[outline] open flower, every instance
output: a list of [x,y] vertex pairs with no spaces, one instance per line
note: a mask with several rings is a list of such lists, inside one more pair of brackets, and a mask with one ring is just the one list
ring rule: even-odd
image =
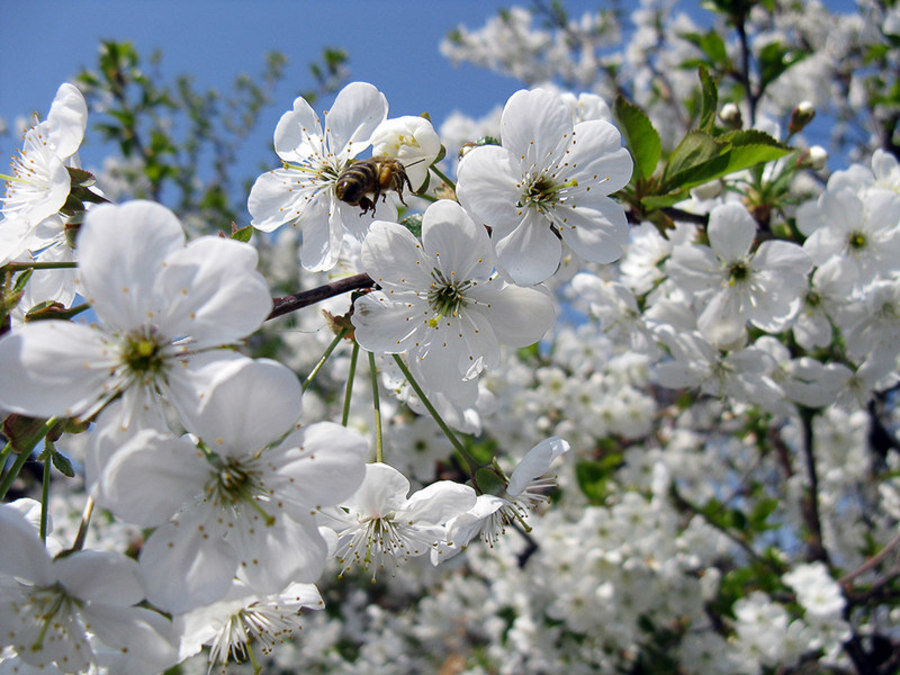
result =
[[302,389],[293,372],[273,361],[248,361],[236,372],[216,383],[200,413],[194,430],[207,451],[199,453],[189,441],[149,430],[138,433],[111,457],[101,480],[101,503],[124,520],[143,526],[158,526],[142,548],[140,562],[150,600],[159,607],[177,614],[224,598],[237,575],[256,594],[278,593],[292,581],[314,582],[322,572],[329,550],[312,516],[321,507],[332,506],[349,497],[362,482],[367,444],[360,435],[336,424],[324,422],[297,429]]
[[411,484],[399,471],[383,463],[367,464],[365,479],[357,492],[338,509],[330,510],[333,520],[324,522],[338,533],[338,542],[335,555],[345,571],[355,565],[372,571],[372,578],[388,564],[398,567],[409,558],[425,555],[445,537],[445,524],[454,517],[474,507],[476,496],[471,487],[450,481],[438,481],[407,497]]
[[534,284],[545,280],[556,272],[562,253],[560,238],[578,255],[593,262],[608,263],[621,257],[628,237],[628,227],[623,208],[607,196],[626,185],[631,177],[633,165],[628,151],[621,147],[621,136],[615,127],[603,120],[591,120],[575,124],[569,109],[559,96],[548,90],[518,91],[507,101],[501,120],[502,147],[489,145],[478,147],[466,154],[459,166],[457,191],[460,202],[477,222],[493,227],[492,240],[499,264],[517,284]]
[[[337,263],[345,227],[361,240],[372,218],[390,216],[386,211],[369,216],[360,214],[359,208],[340,201],[335,194],[334,186],[338,178],[360,153],[369,147],[372,132],[387,117],[388,105],[385,96],[370,83],[354,82],[343,88],[326,114],[324,130],[318,117],[304,98],[298,97],[294,102],[293,109],[285,113],[278,122],[274,135],[275,151],[284,162],[284,167],[261,175],[253,185],[248,202],[253,227],[269,233],[285,223],[301,228],[303,233],[301,260],[302,266],[312,271],[328,270]],[[388,210],[394,210],[392,205],[387,205]]]
[[257,329],[271,310],[271,299],[265,279],[256,271],[257,253],[252,246],[213,236],[199,238],[186,245],[182,226],[171,211],[153,202],[135,201],[121,206],[101,205],[88,212],[78,238],[82,292],[98,316],[99,326],[52,320],[23,325],[0,340],[0,358],[5,374],[0,380],[0,405],[13,411],[38,417],[91,415],[120,393],[124,399],[122,426],[127,428],[135,419],[158,426],[161,411],[160,392],[186,418],[199,404],[212,376],[226,363],[246,359],[233,351],[216,348],[234,343]]
[[5,644],[11,644],[20,660],[36,668],[57,668],[66,673],[85,672],[115,657],[116,669],[108,672],[158,673],[176,662],[169,620],[157,613],[135,605],[145,598],[137,565],[131,558],[109,552],[87,550],[52,559],[33,526],[15,506],[1,505],[0,511],[0,626]]
[[378,126],[372,136],[373,156],[386,155],[400,160],[406,168],[407,175],[414,190],[419,191],[424,184],[430,166],[438,156],[441,148],[440,139],[427,119],[417,116],[402,116],[398,118],[388,119]]
[[498,366],[500,358],[499,343],[521,348],[538,341],[552,325],[555,317],[551,296],[542,287],[526,288],[506,284],[494,274],[494,261],[489,240],[484,228],[475,225],[458,204],[449,200],[440,200],[430,206],[424,214],[421,243],[405,228],[395,223],[375,222],[363,245],[362,260],[365,270],[382,288],[357,300],[352,318],[358,343],[367,350],[379,353],[408,353],[413,375],[422,375],[423,385],[432,390],[444,392],[456,400],[473,403],[477,392],[474,382],[483,369]]

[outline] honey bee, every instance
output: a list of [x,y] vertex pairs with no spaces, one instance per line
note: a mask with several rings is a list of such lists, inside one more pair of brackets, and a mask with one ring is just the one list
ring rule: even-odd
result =
[[401,202],[406,206],[402,191],[405,184],[411,192],[413,189],[404,166],[399,160],[385,156],[375,156],[368,159],[355,161],[338,176],[335,185],[335,193],[338,199],[348,204],[362,207],[361,215],[375,210],[378,197],[386,198],[386,192],[393,190],[397,192]]

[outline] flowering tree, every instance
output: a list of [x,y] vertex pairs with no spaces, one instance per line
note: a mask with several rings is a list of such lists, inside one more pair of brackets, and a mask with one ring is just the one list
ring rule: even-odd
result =
[[[900,664],[900,445],[894,431],[900,351],[899,7],[861,0],[858,13],[837,18],[817,3],[712,1],[704,28],[669,2],[647,0],[628,17],[602,12],[571,19],[559,3],[508,10],[475,31],[460,26],[441,44],[445,55],[519,77],[525,86],[483,121],[453,115],[437,131],[427,117],[391,116],[389,102],[373,83],[342,83],[344,55],[331,49],[314,71],[323,95],[341,89],[322,116],[311,93],[296,98],[273,130],[279,166],[254,178],[242,205],[231,201],[233,150],[279,76],[281,60],[272,56],[262,86],[238,81],[246,125],[200,126],[180,141],[160,121],[165,113],[216,119],[213,96],[198,95],[184,79],[175,91],[144,75],[128,45],[105,44],[99,71],[61,85],[46,117],[28,130],[10,169],[0,224],[0,411],[5,419],[0,486],[0,670],[132,673],[241,662],[254,672],[896,672]],[[77,148],[92,128],[118,144],[121,156],[97,172],[80,167]],[[212,142],[217,180],[206,185],[190,171]],[[807,142],[814,118],[825,119],[836,155]],[[176,185],[178,197],[162,205],[163,185]]]

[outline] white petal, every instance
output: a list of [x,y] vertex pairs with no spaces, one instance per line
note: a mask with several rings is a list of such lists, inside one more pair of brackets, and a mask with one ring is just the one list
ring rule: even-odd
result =
[[50,558],[38,533],[21,512],[15,507],[5,504],[0,506],[0,559],[0,574],[25,580],[36,585],[50,585],[54,579],[51,569]]
[[274,148],[280,158],[288,162],[302,163],[314,155],[323,155],[322,132],[319,119],[315,112],[303,97],[297,97],[293,103],[293,109],[283,114],[276,126],[274,134]]
[[569,451],[570,447],[566,441],[558,437],[551,437],[543,441],[531,449],[513,471],[507,487],[507,493],[514,496],[518,495],[529,486],[531,482],[547,473],[552,463],[556,458]]
[[174,665],[178,661],[171,621],[158,613],[142,607],[132,607],[124,608],[94,603],[81,610],[93,632],[101,642],[119,653],[114,657],[103,654],[102,663],[109,668],[109,672],[126,672],[130,675],[150,675],[164,671]]
[[382,287],[389,285],[417,290],[427,288],[431,281],[431,270],[435,266],[432,258],[426,254],[421,243],[409,230],[399,224],[377,221],[372,224],[361,250],[361,262],[366,272]]
[[521,197],[521,187],[522,175],[511,153],[503,147],[490,145],[475,148],[464,156],[458,167],[457,195],[461,204],[471,215],[476,224],[485,224],[493,228],[498,228],[505,233],[515,227],[521,220],[521,209],[515,205]]
[[303,214],[301,260],[302,267],[310,271],[325,271],[331,269],[337,262],[341,249],[344,229],[341,209],[336,205],[336,201],[331,194],[322,193],[314,201],[306,205],[306,210]]
[[330,149],[336,155],[345,159],[354,157],[369,145],[369,140],[376,127],[387,118],[388,104],[386,97],[373,85],[363,82],[353,82],[344,87],[338,94],[331,108],[325,116],[325,135],[330,141]]
[[423,217],[422,230],[422,242],[427,254],[437,261],[437,265],[447,280],[456,280],[488,279],[494,268],[493,253],[490,240],[484,227],[475,224],[458,203],[450,200],[440,200],[429,206]]
[[324,568],[328,551],[325,541],[319,533],[311,517],[306,518],[304,522],[297,522],[282,512],[277,515],[275,524],[256,527],[252,532],[244,532],[240,538],[241,544],[237,547],[240,558],[239,576],[259,594],[271,594],[282,590],[290,581],[313,582],[320,577]]
[[216,381],[211,392],[200,409],[192,430],[215,452],[233,456],[256,452],[291,429],[300,417],[302,388],[294,372],[274,360],[247,360],[240,368],[230,371],[229,376]]
[[629,183],[633,169],[633,162],[627,149],[623,148],[620,133],[612,124],[602,120],[592,120],[577,124],[574,128],[575,142],[571,144],[565,160],[568,168],[567,176],[578,179],[578,188],[590,187],[592,192],[607,195],[617,191]]
[[204,486],[213,470],[197,448],[185,439],[172,437],[153,430],[142,430],[129,439],[110,459],[102,475],[98,501],[124,520],[142,526],[154,526],[164,522],[204,492]]
[[733,203],[718,206],[711,211],[708,229],[708,235],[711,247],[722,260],[727,261],[738,260],[747,254],[758,230],[756,222],[742,205]]
[[311,507],[334,505],[352,496],[360,486],[365,476],[365,459],[369,452],[368,442],[359,434],[340,425],[329,422],[319,422],[304,428],[288,437],[281,446],[279,466],[279,474],[293,479],[295,485],[302,486],[302,498],[305,504]]
[[423,523],[442,524],[474,507],[476,502],[476,493],[470,486],[445,480],[432,484],[416,492],[410,497],[405,506],[406,516],[418,524]]
[[168,209],[156,203],[145,201],[133,201],[120,206],[105,204],[90,209],[86,216],[78,237],[79,273],[85,297],[106,327],[115,330],[131,330],[146,324],[150,318],[148,314],[155,309],[151,303],[157,276],[163,266],[165,257],[184,246],[184,233],[176,216]]
[[47,320],[27,324],[0,339],[0,361],[3,365],[3,376],[0,380],[0,405],[10,411],[45,418],[56,416],[74,417],[87,410],[105,395],[110,381],[110,371],[118,362],[115,354],[110,351],[101,332],[83,325],[64,321]]
[[400,472],[387,464],[379,463],[365,465],[365,477],[360,487],[355,494],[344,502],[344,506],[362,515],[377,517],[384,516],[402,507],[410,488],[409,480]]
[[83,550],[53,561],[53,570],[58,579],[70,594],[83,600],[123,606],[130,606],[142,600],[144,596],[137,563],[132,559],[117,553],[95,550]]
[[555,305],[552,296],[544,286],[523,287],[507,285],[498,294],[487,314],[498,340],[502,343],[516,348],[530,345],[540,340],[553,325],[556,319]]
[[592,262],[609,263],[619,259],[623,254],[628,241],[629,230],[624,212],[621,207],[608,197],[595,204],[603,210],[595,210],[591,208],[570,208],[561,206],[554,209],[553,218],[558,227],[563,238],[576,254]]
[[507,235],[499,237],[496,231],[493,239],[498,263],[516,284],[531,285],[544,281],[555,273],[559,265],[562,248],[559,238],[551,231],[549,222],[541,214],[529,209],[525,213],[520,224]]
[[58,157],[64,159],[69,157],[75,153],[82,142],[87,123],[88,109],[84,98],[79,89],[70,83],[63,83],[58,89],[47,118],[49,129],[49,141],[53,145]]
[[504,148],[508,149],[519,161],[523,169],[529,170],[533,167],[544,168],[554,164],[557,156],[571,141],[573,130],[573,123],[569,110],[558,95],[548,90],[536,89],[531,91],[523,90],[517,91],[508,99],[501,117],[501,140]]
[[141,550],[140,563],[146,586],[148,600],[161,609],[176,614],[213,602],[221,598],[228,592],[238,565],[237,556],[232,546],[210,528],[198,529],[205,522],[197,518],[184,518],[178,524],[168,523],[155,530]]
[[191,336],[193,348],[230,344],[257,330],[271,311],[272,302],[266,281],[256,270],[258,256],[255,248],[244,243],[207,235],[193,241],[185,248],[175,251],[166,258],[164,267],[158,276],[155,291],[165,312],[156,321],[170,337]]
[[169,401],[178,412],[186,428],[193,431],[196,427],[196,421],[200,409],[219,380],[228,377],[250,361],[249,357],[229,349],[214,349],[198,353],[190,354],[176,360],[176,367],[172,367],[166,374],[166,394]]
[[260,231],[271,232],[284,224],[298,219],[309,209],[313,207],[312,189],[306,186],[305,176],[295,169],[277,169],[260,175],[253,184],[248,200],[248,210],[252,216],[251,225]]
[[355,338],[359,345],[368,351],[376,353],[401,353],[412,347],[414,342],[419,341],[425,325],[422,321],[431,315],[425,302],[412,293],[399,293],[389,296],[378,290],[356,299],[351,320],[355,328]]

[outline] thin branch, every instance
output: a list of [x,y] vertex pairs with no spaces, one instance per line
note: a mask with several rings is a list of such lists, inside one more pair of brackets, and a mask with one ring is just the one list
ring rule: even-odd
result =
[[332,297],[351,291],[374,287],[375,283],[367,274],[361,273],[312,289],[287,296],[273,298],[273,309],[267,320],[281,316]]

